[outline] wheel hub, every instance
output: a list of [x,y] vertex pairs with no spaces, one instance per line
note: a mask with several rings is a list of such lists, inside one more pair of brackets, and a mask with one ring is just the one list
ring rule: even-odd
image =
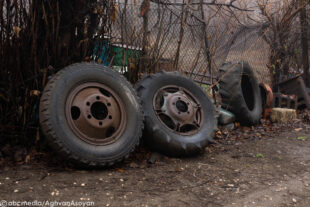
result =
[[[85,94],[84,108],[83,106],[81,107],[83,112],[84,120],[95,128],[104,128],[108,126],[112,125],[112,122],[119,123],[120,119],[119,121],[120,112],[115,101],[109,97],[107,97],[101,94],[98,94],[101,92],[91,89],[85,90],[86,94]],[[77,105],[84,105],[78,102],[84,97],[84,94],[81,93],[77,95],[81,97],[76,97],[75,102],[72,104]],[[113,117],[115,117],[114,121]]]
[[91,106],[90,110],[91,114],[95,119],[100,120],[104,120],[107,116],[109,112],[107,106],[102,102],[98,101],[94,103]]
[[202,110],[199,103],[195,97],[187,90],[183,88],[176,86],[167,86],[158,90],[155,95],[153,101],[153,107],[156,114],[161,121],[169,128],[175,132],[184,135],[191,135],[197,132],[202,124]]
[[162,111],[166,111],[167,114],[171,117],[181,122],[185,122],[192,119],[194,115],[194,107],[192,101],[187,98],[186,95],[185,95],[178,92],[173,94],[168,94],[165,98],[165,102],[162,108]]
[[73,132],[81,139],[91,144],[102,145],[109,144],[117,139],[125,128],[126,117],[123,103],[116,93],[114,91],[102,84],[96,83],[85,83],[75,88],[68,96],[66,106],[66,117]]

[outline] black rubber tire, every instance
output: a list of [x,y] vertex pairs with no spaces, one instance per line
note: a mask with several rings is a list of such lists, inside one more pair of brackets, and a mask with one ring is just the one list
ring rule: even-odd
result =
[[[170,156],[178,156],[176,157],[194,155],[203,151],[206,146],[212,141],[214,134],[216,125],[215,112],[214,106],[209,98],[203,89],[191,80],[183,76],[176,72],[166,72],[162,71],[153,75],[149,75],[145,77],[136,84],[136,89],[141,100],[145,118],[145,127],[143,139],[150,149]],[[157,91],[161,88],[168,85],[174,85],[179,86],[191,92],[200,102],[204,112],[203,116],[205,121],[203,125],[197,133],[187,136],[176,133],[170,129],[162,122],[160,120],[154,111],[153,106],[153,99]]]
[[[69,66],[58,72],[48,83],[45,88],[40,101],[40,123],[42,131],[54,149],[58,151],[62,156],[80,166],[99,167],[110,166],[117,162],[121,161],[129,156],[130,152],[134,151],[135,147],[139,144],[139,140],[142,135],[143,125],[143,114],[141,109],[141,105],[135,91],[129,82],[125,78],[115,71],[100,64],[92,63],[78,63]],[[79,138],[74,134],[69,126],[65,117],[65,103],[68,93],[75,87],[82,83],[90,81],[105,84],[116,92],[120,98],[125,104],[127,123],[121,136],[114,143],[98,146],[87,143]]]
[[231,63],[226,63],[220,68],[221,76],[219,86],[220,90],[219,90],[222,100],[222,108],[223,108],[235,114],[237,120],[243,125],[249,126],[258,124],[262,115],[262,100],[259,85],[252,69],[248,63],[244,62],[229,62]]

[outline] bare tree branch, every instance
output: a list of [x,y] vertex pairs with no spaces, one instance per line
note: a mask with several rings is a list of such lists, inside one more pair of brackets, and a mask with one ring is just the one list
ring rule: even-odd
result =
[[221,6],[230,8],[235,9],[241,11],[253,11],[246,8],[242,8],[234,4],[234,3],[238,1],[239,0],[231,0],[227,3],[221,3],[216,0],[199,2],[193,2],[189,3],[187,0],[185,3],[176,2],[172,2],[168,0],[150,0],[154,3],[162,4],[165,5],[170,6],[168,5],[180,6],[189,5],[191,6],[196,5],[200,5],[217,6]]

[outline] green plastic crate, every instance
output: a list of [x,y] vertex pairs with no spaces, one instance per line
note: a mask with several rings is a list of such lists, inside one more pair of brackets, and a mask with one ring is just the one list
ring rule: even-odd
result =
[[137,59],[142,55],[142,48],[118,44],[112,44],[111,47],[112,53],[114,56],[113,62],[113,66],[129,66],[128,59],[128,58],[132,58]]

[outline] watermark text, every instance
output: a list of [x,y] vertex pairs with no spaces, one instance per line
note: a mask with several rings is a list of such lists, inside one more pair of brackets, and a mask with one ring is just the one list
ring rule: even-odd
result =
[[30,206],[37,207],[90,207],[95,205],[95,203],[91,201],[73,201],[75,200],[69,201],[63,201],[49,200],[41,201],[37,200],[31,201],[14,201],[16,200],[9,201],[5,200],[1,200],[0,203],[0,207],[7,207],[14,206],[21,207],[25,206],[26,207]]

